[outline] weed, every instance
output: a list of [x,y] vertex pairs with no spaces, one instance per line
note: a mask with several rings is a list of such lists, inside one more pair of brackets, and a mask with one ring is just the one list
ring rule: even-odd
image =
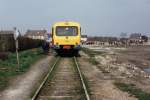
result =
[[129,94],[133,95],[140,100],[150,100],[150,94],[145,92],[138,88],[133,84],[128,84],[117,82],[114,83],[116,87],[117,86],[120,90],[130,93]]
[[82,50],[91,57],[94,57],[96,55],[101,55],[105,53],[106,52],[98,51],[94,51],[84,47],[83,46]]

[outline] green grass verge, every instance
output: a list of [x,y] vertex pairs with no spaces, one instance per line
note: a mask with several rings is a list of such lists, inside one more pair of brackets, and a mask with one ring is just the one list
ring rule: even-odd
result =
[[95,56],[98,55],[105,56],[107,54],[104,52],[98,51],[94,51],[87,48],[82,48],[83,52],[84,52],[89,55],[90,58],[88,59],[87,60],[92,64],[97,66],[102,72],[103,73],[110,73],[104,69],[96,59]]
[[94,51],[88,48],[82,47],[82,51],[83,51],[91,57],[94,57],[96,55],[104,55],[105,53],[106,52],[98,51]]
[[30,65],[32,64],[39,59],[43,57],[44,57],[43,52],[41,48],[35,48],[37,49],[32,49],[20,52],[19,53],[20,62],[20,66],[18,70],[16,58],[16,53],[9,53],[8,59],[4,60],[5,61],[1,60],[0,61],[0,90],[1,90],[7,86],[8,84],[8,82],[9,78],[10,78],[17,75],[21,74],[25,72],[29,69]]
[[150,94],[145,92],[138,88],[133,84],[128,84],[117,82],[114,83],[116,87],[117,87],[121,90],[127,92],[132,95],[133,95],[140,100],[150,100]]
[[98,65],[99,63],[97,60],[96,62],[95,55],[100,54],[102,54],[102,52],[93,51],[87,48],[82,48],[83,52],[84,52],[89,55],[90,59],[89,57],[89,62],[93,64],[94,65]]

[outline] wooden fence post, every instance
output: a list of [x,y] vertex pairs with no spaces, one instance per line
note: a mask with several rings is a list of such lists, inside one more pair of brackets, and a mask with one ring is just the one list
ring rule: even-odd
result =
[[16,53],[17,59],[17,63],[18,71],[20,67],[19,58],[18,45],[18,40],[19,39],[15,40],[16,48]]

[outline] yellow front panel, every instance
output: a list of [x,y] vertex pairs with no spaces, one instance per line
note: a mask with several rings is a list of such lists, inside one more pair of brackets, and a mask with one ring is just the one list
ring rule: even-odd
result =
[[59,45],[73,45],[80,44],[80,36],[55,36],[54,39],[54,45],[58,44]]

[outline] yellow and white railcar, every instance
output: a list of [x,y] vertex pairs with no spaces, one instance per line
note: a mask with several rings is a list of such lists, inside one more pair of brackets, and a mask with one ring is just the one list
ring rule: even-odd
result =
[[52,47],[57,51],[55,52],[68,51],[66,52],[74,51],[72,52],[78,53],[78,51],[79,51],[81,47],[80,46],[81,32],[81,28],[79,23],[70,21],[65,21],[67,22],[59,22],[55,23],[52,27]]

